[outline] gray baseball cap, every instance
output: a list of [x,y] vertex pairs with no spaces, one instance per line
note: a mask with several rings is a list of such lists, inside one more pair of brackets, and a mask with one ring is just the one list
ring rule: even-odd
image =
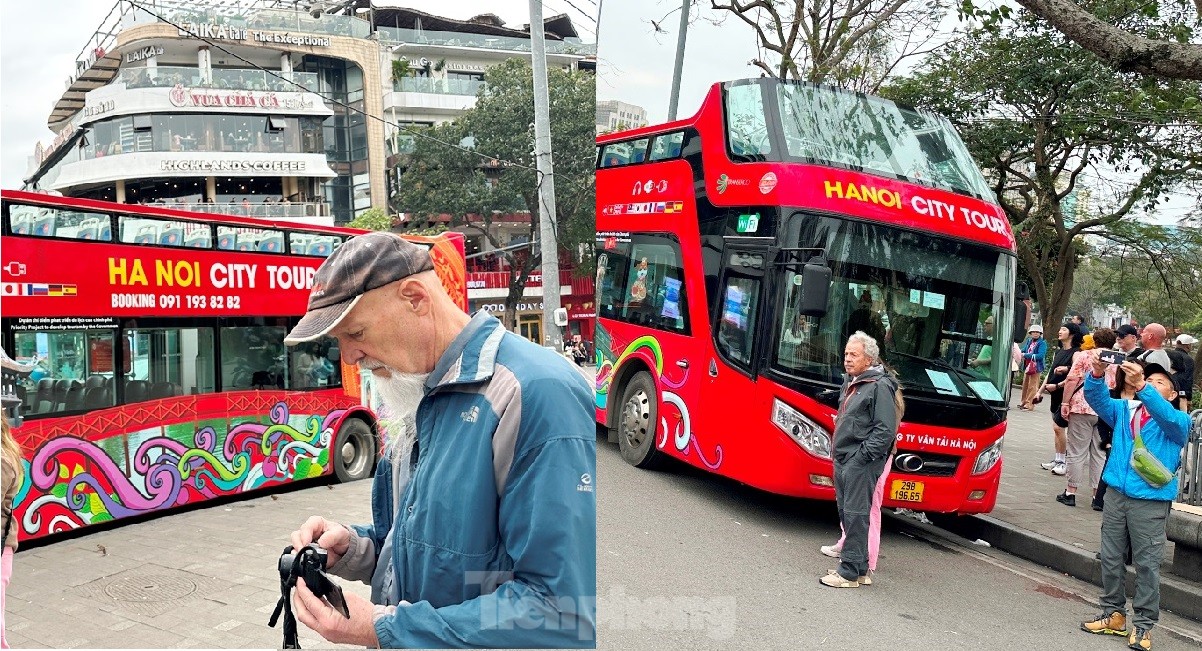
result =
[[415,274],[433,269],[433,264],[427,249],[388,232],[374,232],[357,236],[348,240],[326,259],[315,273],[306,313],[283,341],[288,345],[295,345],[325,336],[340,323],[365,293]]

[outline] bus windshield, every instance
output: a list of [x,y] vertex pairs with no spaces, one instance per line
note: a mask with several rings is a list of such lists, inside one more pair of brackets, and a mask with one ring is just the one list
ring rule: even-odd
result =
[[841,382],[843,346],[850,334],[860,330],[878,339],[887,365],[898,373],[904,390],[948,399],[1002,406],[1006,399],[1011,369],[1011,342],[1014,308],[1009,299],[1015,281],[1016,259],[1005,252],[960,241],[935,237],[881,225],[796,212],[786,223],[783,239],[784,247],[821,247],[833,271],[827,314],[820,319],[799,314],[801,279],[797,266],[787,266],[782,269],[783,302],[773,338],[775,349],[771,356],[773,369],[789,375],[832,383]]
[[[913,182],[993,202],[994,196],[956,132],[944,118],[935,114],[902,108],[888,100],[822,86],[763,79],[757,83],[728,86],[726,96],[728,142],[732,154],[762,156],[767,159],[829,165]],[[767,116],[773,105],[780,122],[783,142],[773,147]]]

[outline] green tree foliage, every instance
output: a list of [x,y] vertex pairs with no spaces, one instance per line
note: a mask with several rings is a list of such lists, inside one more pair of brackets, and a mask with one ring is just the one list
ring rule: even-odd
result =
[[349,227],[358,228],[375,231],[383,231],[390,230],[393,225],[393,221],[392,217],[388,215],[386,211],[377,207],[373,207],[363,212],[348,224]]
[[[898,81],[883,91],[891,98],[944,114],[956,125],[993,188],[1016,233],[1020,260],[1042,311],[1045,329],[1060,323],[1071,296],[1075,271],[1086,249],[1081,237],[1102,233],[1125,218],[1164,200],[1165,191],[1197,174],[1202,158],[1198,84],[1118,73],[1031,14],[1018,11],[1003,29],[976,31],[971,37],[931,57],[915,75]],[[1129,180],[1107,197],[1096,191],[1092,206],[1084,211],[1066,211],[1065,200],[1088,180],[1092,183],[1120,176]],[[1147,19],[1144,27],[1151,31],[1156,21]]]
[[[475,106],[456,121],[425,129],[425,137],[417,137],[413,153],[404,159],[395,208],[410,215],[410,223],[446,216],[452,227],[471,226],[488,239],[494,248],[503,249],[511,244],[496,237],[495,220],[511,214],[528,213],[531,218],[523,227],[527,242],[538,241],[540,212],[539,183],[534,154],[534,114],[533,73],[529,62],[515,57],[489,69]],[[592,243],[595,238],[594,163],[595,77],[587,72],[549,68],[548,73],[552,146],[555,180],[557,249],[572,257],[580,274],[592,274]],[[510,281],[505,313],[512,319],[530,273],[541,264],[541,250],[534,246],[505,250],[499,253],[509,264]]]
[[[1124,220],[1114,225],[1092,251],[1079,269],[1069,305],[1071,311],[1087,313],[1095,307],[1115,305],[1129,308],[1140,323],[1158,322],[1170,328],[1177,327],[1196,336],[1202,335],[1202,228],[1156,226]],[[1202,369],[1202,346],[1195,351]]]

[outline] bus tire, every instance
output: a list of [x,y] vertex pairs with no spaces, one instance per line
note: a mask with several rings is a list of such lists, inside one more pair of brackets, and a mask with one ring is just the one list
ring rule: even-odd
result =
[[332,461],[337,479],[343,483],[367,478],[373,474],[376,462],[377,448],[371,428],[366,422],[357,418],[350,418],[343,423],[338,432],[331,450]]
[[630,378],[624,389],[617,419],[617,431],[619,448],[624,460],[635,467],[646,469],[654,469],[663,463],[665,456],[655,446],[655,431],[657,416],[657,400],[655,386],[650,374],[641,370]]

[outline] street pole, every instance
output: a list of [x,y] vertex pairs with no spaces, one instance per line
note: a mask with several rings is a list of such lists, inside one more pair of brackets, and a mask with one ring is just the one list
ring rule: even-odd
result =
[[668,116],[668,121],[673,121],[677,119],[677,113],[685,47],[689,16],[690,0],[683,0],[678,33],[678,40],[673,75]]
[[540,239],[543,304],[543,344],[554,348],[558,352],[562,350],[562,337],[554,316],[560,305],[560,292],[557,237],[555,224],[556,216],[553,167],[549,118],[549,99],[542,0],[530,0],[530,30],[531,38],[534,97],[536,166],[539,180],[539,197]]

